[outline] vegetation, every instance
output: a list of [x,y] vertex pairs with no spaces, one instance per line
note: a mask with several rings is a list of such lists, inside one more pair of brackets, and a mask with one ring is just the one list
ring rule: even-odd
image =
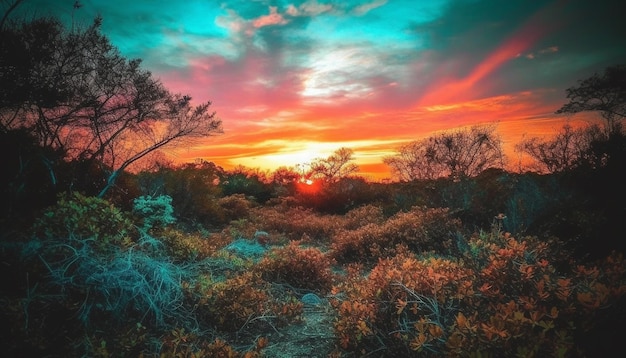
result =
[[475,176],[489,168],[503,168],[504,162],[504,156],[501,146],[501,140],[495,132],[495,125],[483,125],[481,126],[474,126],[468,129],[441,133],[420,141],[415,141],[400,147],[397,155],[384,158],[385,163],[390,166],[393,172],[400,180],[407,181],[422,179],[434,179],[442,177],[457,179]]
[[27,130],[40,146],[60,151],[77,166],[97,166],[103,175],[93,188],[101,198],[113,185],[119,174],[130,166],[158,149],[195,138],[207,136],[221,132],[221,122],[209,111],[210,103],[192,106],[190,96],[171,93],[147,71],[140,69],[141,60],[126,60],[100,31],[101,19],[96,18],[91,26],[84,29],[77,27],[67,30],[58,20],[51,18],[37,18],[30,21],[7,21],[0,30],[0,81],[5,89],[0,96],[0,129],[4,132],[12,130]]
[[[1,79],[18,87],[0,92],[1,145],[7,154],[0,179],[2,185],[0,313],[3,337],[0,348],[8,356],[173,357],[272,357],[279,353],[283,343],[313,347],[318,357],[413,356],[583,357],[615,355],[626,352],[621,341],[626,310],[626,244],[619,235],[626,231],[626,198],[623,187],[625,137],[620,122],[579,130],[566,126],[551,139],[526,141],[520,148],[535,159],[538,170],[519,173],[505,172],[498,139],[491,126],[440,134],[400,149],[399,155],[388,160],[403,180],[391,183],[371,183],[357,176],[350,149],[343,148],[327,158],[317,160],[306,174],[285,167],[272,175],[244,168],[227,171],[205,160],[178,166],[157,163],[138,173],[126,170],[137,154],[126,155],[124,141],[149,130],[148,124],[163,120],[189,135],[214,133],[219,126],[205,105],[191,109],[188,98],[170,94],[135,62],[122,59],[98,32],[98,22],[86,30],[65,31],[53,18],[15,24],[5,17],[0,22],[1,52],[24,40],[35,41],[15,50],[25,61],[19,63],[0,56]],[[95,140],[84,119],[100,115],[102,136]],[[607,116],[614,120],[620,106],[603,107],[567,107],[569,112],[584,108],[611,112]],[[83,56],[108,66],[84,69]],[[50,57],[66,59],[67,68],[55,68]],[[609,92],[619,97],[624,86],[609,87]],[[578,92],[571,90],[567,97],[578,102]],[[74,130],[89,141],[75,141]]]

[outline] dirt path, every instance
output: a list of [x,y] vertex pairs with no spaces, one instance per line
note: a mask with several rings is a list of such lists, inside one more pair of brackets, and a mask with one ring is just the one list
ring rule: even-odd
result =
[[333,321],[335,313],[327,301],[322,300],[319,304],[305,304],[303,316],[303,322],[299,324],[292,324],[269,336],[269,346],[263,350],[264,356],[268,358],[326,358],[334,348],[335,340],[333,329]]

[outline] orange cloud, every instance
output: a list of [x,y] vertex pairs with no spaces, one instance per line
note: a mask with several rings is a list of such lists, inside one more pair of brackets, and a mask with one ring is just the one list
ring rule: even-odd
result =
[[258,28],[266,26],[273,25],[286,24],[287,20],[283,16],[277,12],[277,7],[273,6],[269,6],[270,14],[268,15],[262,16],[254,20],[252,23],[255,28]]

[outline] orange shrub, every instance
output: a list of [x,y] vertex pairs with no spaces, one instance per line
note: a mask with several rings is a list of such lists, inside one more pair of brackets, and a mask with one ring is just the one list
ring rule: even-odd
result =
[[183,262],[191,260],[202,260],[213,255],[218,250],[228,244],[230,240],[216,234],[206,237],[198,233],[186,233],[176,229],[170,228],[166,228],[158,232],[159,239],[165,244],[168,254],[172,257],[175,262]]
[[318,249],[312,247],[306,248],[300,247],[300,241],[291,241],[287,246],[274,249],[261,260],[257,266],[256,269],[266,281],[272,282],[285,283],[297,288],[320,291],[324,293],[329,291],[332,286],[334,280],[334,276],[331,269],[332,260]]
[[375,224],[380,225],[385,221],[385,217],[382,208],[372,205],[365,205],[354,209],[345,214],[342,221],[341,228],[344,230],[355,230],[360,228],[369,224]]
[[281,235],[290,240],[300,240],[304,238],[317,242],[324,242],[329,240],[329,239],[337,229],[342,217],[337,216],[321,215],[309,209],[297,208],[285,206],[278,206],[276,207],[269,207],[259,208],[254,211],[254,221],[260,230]]
[[468,250],[462,259],[426,258],[419,259],[406,251],[392,258],[380,260],[366,278],[359,278],[353,273],[348,275],[345,282],[333,289],[336,298],[331,301],[338,313],[335,328],[339,346],[343,351],[387,357],[415,355],[426,356],[465,356],[480,355],[509,357],[520,356],[586,356],[597,352],[583,350],[592,344],[586,334],[598,326],[597,319],[606,314],[604,310],[626,296],[626,264],[622,255],[614,254],[598,265],[574,265],[569,273],[555,269],[550,260],[558,254],[558,250],[534,238],[517,239],[494,230],[489,234],[474,237],[469,240]]
[[245,195],[241,194],[234,194],[232,195],[226,196],[218,199],[217,203],[221,210],[222,221],[225,223],[235,220],[244,219],[248,218],[250,214],[250,210],[254,207],[255,203],[247,199]]
[[[246,272],[221,282],[214,283],[195,288],[199,290],[198,310],[197,314],[221,330],[230,331],[238,331],[244,327],[251,328],[257,326],[265,321],[272,320],[271,325],[274,326],[298,320],[302,311],[302,304],[294,298],[286,297],[279,300],[272,296],[270,284],[262,279],[257,273]],[[198,292],[191,292],[192,296]]]
[[357,261],[374,263],[378,258],[391,257],[397,254],[398,245],[404,245],[414,252],[423,252],[434,251],[438,253],[449,253],[453,236],[461,227],[460,221],[449,217],[449,209],[431,209],[414,207],[411,211],[397,213],[382,224],[367,224],[355,230],[341,230],[333,238],[331,247],[334,259],[344,262]]

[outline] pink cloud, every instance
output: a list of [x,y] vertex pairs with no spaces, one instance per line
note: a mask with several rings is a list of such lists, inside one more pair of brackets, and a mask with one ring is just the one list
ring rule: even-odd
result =
[[260,28],[265,26],[274,25],[280,25],[285,24],[288,22],[281,14],[277,13],[277,7],[273,6],[269,6],[270,14],[268,15],[262,16],[252,21],[252,25],[256,28]]
[[[473,98],[479,98],[482,94],[481,89],[478,85],[491,74],[505,63],[518,57],[522,53],[528,49],[557,25],[553,23],[545,20],[550,16],[554,16],[557,6],[553,4],[540,10],[532,17],[517,31],[492,52],[472,70],[470,74],[464,78],[459,80],[448,78],[438,82],[431,86],[426,95],[421,98],[419,103],[423,105],[440,104],[458,101],[464,101]],[[531,53],[529,59],[535,58]],[[482,84],[484,89],[486,84]]]

